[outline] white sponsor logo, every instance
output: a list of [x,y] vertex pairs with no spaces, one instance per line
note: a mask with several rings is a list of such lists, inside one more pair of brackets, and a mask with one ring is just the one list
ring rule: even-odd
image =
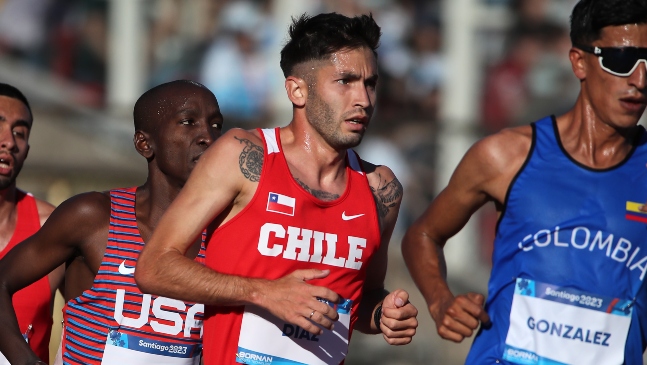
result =
[[344,221],[351,220],[365,215],[363,214],[353,215],[347,216],[344,211],[342,214],[342,218]]
[[127,275],[134,274],[135,270],[135,267],[126,267],[125,263],[126,261],[125,259],[120,265],[118,270],[120,274]]

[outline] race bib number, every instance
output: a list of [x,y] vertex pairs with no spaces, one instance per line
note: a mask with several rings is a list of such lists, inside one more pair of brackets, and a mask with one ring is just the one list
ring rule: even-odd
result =
[[631,319],[632,309],[632,301],[608,297],[526,279],[517,278],[510,316],[510,325],[507,336],[503,359],[519,364],[561,365],[566,364],[622,364],[624,360],[624,350]]
[[107,337],[102,364],[149,364],[172,365],[198,365],[200,361],[201,347],[198,345],[190,345],[178,343],[171,343],[119,332],[111,329]]
[[336,365],[345,359],[348,350],[349,336],[350,315],[352,300],[346,300],[340,304],[327,303],[332,307],[336,309],[339,315],[339,320],[335,322],[333,331],[325,329],[322,335],[314,335],[297,326],[283,322],[268,312],[255,306],[246,306],[242,321],[237,353],[235,354],[237,363],[257,365],[295,365],[299,364],[318,365]]

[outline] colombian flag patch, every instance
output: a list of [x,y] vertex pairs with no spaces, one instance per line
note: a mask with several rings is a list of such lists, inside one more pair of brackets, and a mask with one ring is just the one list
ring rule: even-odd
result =
[[646,204],[636,202],[626,201],[626,219],[643,223],[647,224],[647,213],[640,210],[641,207]]

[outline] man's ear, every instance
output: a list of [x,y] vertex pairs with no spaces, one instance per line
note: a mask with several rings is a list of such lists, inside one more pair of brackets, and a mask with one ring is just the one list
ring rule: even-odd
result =
[[308,86],[304,79],[293,76],[288,76],[285,81],[285,86],[288,96],[288,97],[293,104],[298,107],[302,107],[305,105],[308,95]]
[[147,160],[154,156],[154,152],[153,149],[149,143],[149,136],[145,132],[141,131],[136,131],[133,139],[134,145],[139,154],[146,158]]
[[578,48],[572,47],[569,52],[569,57],[572,67],[572,69],[576,77],[580,80],[586,79],[587,71],[586,52]]

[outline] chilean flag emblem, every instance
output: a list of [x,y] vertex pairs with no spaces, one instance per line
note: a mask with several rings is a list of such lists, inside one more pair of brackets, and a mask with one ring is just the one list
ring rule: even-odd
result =
[[293,216],[295,211],[295,198],[271,192],[270,191],[268,198],[267,206],[266,210],[272,212]]

